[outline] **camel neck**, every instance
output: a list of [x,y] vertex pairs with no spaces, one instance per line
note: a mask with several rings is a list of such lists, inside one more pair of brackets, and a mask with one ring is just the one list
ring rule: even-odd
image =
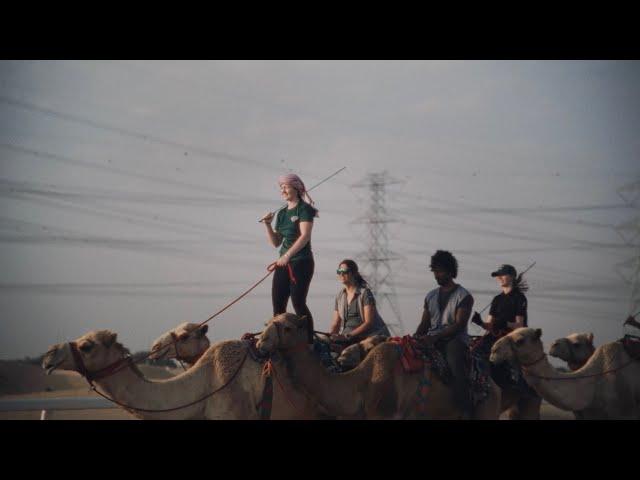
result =
[[308,349],[302,350],[293,350],[281,353],[288,362],[291,373],[303,389],[320,405],[331,415],[338,416],[354,417],[359,413],[361,406],[354,376],[353,371],[340,374],[329,373],[318,358]]
[[[129,366],[111,376],[96,381],[95,383],[104,394],[122,404],[147,410],[158,410],[169,409],[184,405],[196,400],[206,394],[211,385],[199,371],[190,370],[170,379],[155,381],[148,379],[135,367]],[[136,416],[143,419],[180,419],[201,418],[204,408],[204,401],[189,407],[171,412],[150,412],[130,411]]]
[[553,405],[564,410],[579,411],[584,409],[590,404],[594,394],[596,377],[580,378],[597,372],[597,366],[594,361],[574,372],[567,373],[558,371],[551,364],[545,355],[541,360],[521,370],[527,382],[540,396]]

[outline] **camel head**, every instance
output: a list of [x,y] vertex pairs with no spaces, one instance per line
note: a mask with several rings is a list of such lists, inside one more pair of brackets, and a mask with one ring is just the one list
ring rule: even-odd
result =
[[[129,351],[121,344],[117,342],[117,334],[107,330],[91,331],[75,340],[80,356],[87,370],[91,372],[100,370],[112,364],[128,355]],[[42,366],[46,371],[47,375],[51,374],[55,369],[70,370],[80,372],[80,368],[77,364],[72,353],[70,343],[60,343],[50,347],[43,359]]]
[[[175,358],[179,360],[191,361],[200,357],[210,346],[210,341],[206,335],[208,330],[208,325],[204,325],[198,329],[198,324],[185,322],[160,336],[152,345],[150,358],[155,360],[170,359]],[[174,345],[174,338],[177,340]]]
[[527,365],[533,363],[544,355],[544,351],[541,339],[542,332],[541,329],[523,328],[518,328],[501,338],[493,345],[490,356],[491,363],[498,364],[506,361],[515,364]]
[[310,325],[306,316],[300,316],[290,313],[284,313],[275,316],[265,323],[266,327],[259,337],[256,343],[256,347],[263,353],[273,353],[277,350],[287,350],[297,348],[301,345],[309,343]]
[[357,344],[351,345],[345,348],[340,354],[336,361],[344,369],[348,369],[355,368],[375,346],[386,341],[388,337],[381,335],[376,335],[364,339]]
[[549,355],[560,359],[568,363],[571,368],[583,366],[595,351],[593,343],[593,333],[574,333],[554,341],[549,350]]

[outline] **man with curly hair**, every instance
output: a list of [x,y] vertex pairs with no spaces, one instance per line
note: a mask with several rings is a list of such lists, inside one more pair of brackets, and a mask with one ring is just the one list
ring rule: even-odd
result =
[[448,251],[438,250],[431,258],[430,268],[439,286],[428,293],[425,298],[421,321],[415,334],[422,344],[426,346],[433,345],[444,354],[454,377],[453,386],[456,403],[463,412],[465,417],[469,418],[471,414],[471,405],[466,367],[466,363],[469,339],[467,328],[469,318],[472,311],[474,300],[471,294],[464,288],[453,281],[458,275],[458,264],[456,258]]

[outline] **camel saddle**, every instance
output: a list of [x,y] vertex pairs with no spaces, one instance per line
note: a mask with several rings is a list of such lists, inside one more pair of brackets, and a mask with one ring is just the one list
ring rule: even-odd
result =
[[626,334],[621,340],[622,345],[629,356],[636,360],[640,360],[640,337],[632,335]]
[[410,334],[403,337],[392,337],[388,341],[395,343],[400,351],[400,360],[403,370],[407,373],[415,373],[424,372],[425,368],[428,368],[438,375],[443,383],[448,384],[452,377],[451,371],[445,357],[440,350],[433,346],[424,346]]
[[407,373],[413,373],[422,372],[424,369],[424,363],[423,353],[420,345],[418,341],[410,335],[407,335],[403,337],[393,337],[388,340],[393,343],[394,343],[398,346],[400,353],[400,359],[403,369]]

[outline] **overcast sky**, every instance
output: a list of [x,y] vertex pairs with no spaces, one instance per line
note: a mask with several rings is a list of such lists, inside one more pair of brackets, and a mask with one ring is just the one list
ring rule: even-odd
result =
[[[147,349],[154,338],[182,321],[201,322],[257,281],[277,255],[256,219],[281,205],[276,177],[293,170],[310,186],[344,166],[348,169],[311,193],[320,211],[311,240],[317,265],[308,300],[318,330],[328,330],[338,283],[334,271],[343,257],[364,261],[369,241],[366,226],[357,221],[367,216],[369,191],[352,186],[371,173],[384,171],[397,182],[387,188],[388,236],[390,249],[402,258],[391,264],[404,333],[413,333],[420,319],[424,295],[437,285],[426,266],[436,249],[449,249],[460,261],[459,282],[473,293],[478,311],[500,290],[489,273],[502,263],[511,263],[520,271],[537,261],[529,274],[529,325],[543,328],[544,344],[572,332],[593,331],[597,345],[623,336],[622,322],[630,312],[630,287],[620,276],[634,273],[628,261],[639,256],[633,231],[614,228],[638,219],[638,209],[625,203],[618,190],[640,181],[640,66],[639,62],[587,61],[454,61],[450,62],[290,61],[1,61],[0,66],[0,359],[40,355],[51,343],[74,339],[92,329],[109,328],[133,351]],[[259,330],[271,314],[270,280],[211,323],[210,339],[238,338],[243,332]],[[387,303],[380,303],[384,319],[397,322]],[[633,201],[634,189],[620,191]]]

